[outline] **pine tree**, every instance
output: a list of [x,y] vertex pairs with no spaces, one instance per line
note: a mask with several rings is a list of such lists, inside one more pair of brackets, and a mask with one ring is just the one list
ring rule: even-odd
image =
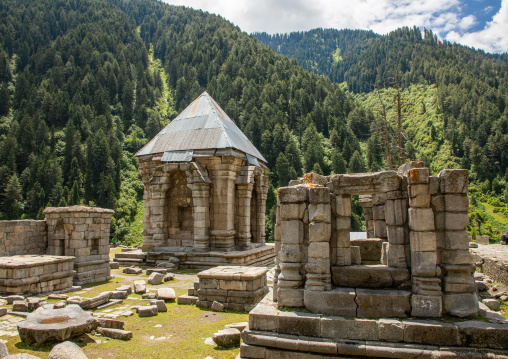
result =
[[290,170],[291,167],[289,162],[286,156],[281,152],[278,157],[276,163],[276,167],[279,187],[287,186],[291,178],[290,175],[291,175]]
[[366,172],[366,170],[363,158],[359,152],[355,151],[349,163],[349,172],[352,173],[361,173]]
[[13,174],[10,179],[5,189],[3,205],[3,210],[7,215],[10,220],[15,219],[20,219],[23,209],[21,189],[17,175]]
[[342,158],[342,154],[335,149],[333,149],[331,158],[332,164],[332,170],[334,174],[345,174],[347,171],[347,164],[343,157]]

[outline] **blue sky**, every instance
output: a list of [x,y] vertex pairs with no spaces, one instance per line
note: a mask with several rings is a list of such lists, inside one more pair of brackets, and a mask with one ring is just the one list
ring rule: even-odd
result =
[[379,0],[235,0],[162,0],[170,4],[181,5],[203,10],[220,15],[249,33],[253,32],[282,33],[308,30],[319,27],[330,28],[370,29],[379,34],[385,34],[401,26],[415,26],[431,29],[442,39],[495,53],[508,52],[508,0]]

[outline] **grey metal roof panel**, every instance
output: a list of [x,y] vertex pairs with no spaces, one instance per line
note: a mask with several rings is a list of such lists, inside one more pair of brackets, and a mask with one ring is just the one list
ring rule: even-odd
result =
[[164,152],[200,149],[208,149],[235,148],[260,160],[265,163],[266,161],[260,153],[223,110],[218,105],[208,93],[204,92],[135,155],[140,156]]
[[186,150],[182,151],[172,151],[164,152],[164,153],[161,159],[162,162],[188,162],[192,161],[193,154],[193,150]]

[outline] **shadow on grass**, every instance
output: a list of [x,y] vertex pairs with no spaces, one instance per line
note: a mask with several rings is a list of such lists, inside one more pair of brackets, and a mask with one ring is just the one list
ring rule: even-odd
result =
[[[14,345],[17,349],[30,351],[37,352],[42,352],[49,353],[52,349],[56,345],[62,342],[53,340],[39,344],[35,343],[32,344],[21,341]],[[94,344],[96,341],[87,334],[85,334],[78,337],[73,338],[67,340],[77,344],[81,348],[85,347],[89,344]]]

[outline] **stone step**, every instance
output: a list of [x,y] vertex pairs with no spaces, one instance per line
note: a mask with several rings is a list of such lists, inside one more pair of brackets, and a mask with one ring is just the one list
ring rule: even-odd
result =
[[188,291],[188,295],[191,296],[195,296],[197,294],[195,289],[193,288],[189,288]]
[[196,296],[186,295],[182,295],[177,298],[177,303],[180,305],[187,305],[196,304],[198,297]]
[[145,260],[147,253],[145,252],[123,252],[119,253],[116,253],[115,255],[115,259],[126,258],[132,259],[134,259],[132,258]]

